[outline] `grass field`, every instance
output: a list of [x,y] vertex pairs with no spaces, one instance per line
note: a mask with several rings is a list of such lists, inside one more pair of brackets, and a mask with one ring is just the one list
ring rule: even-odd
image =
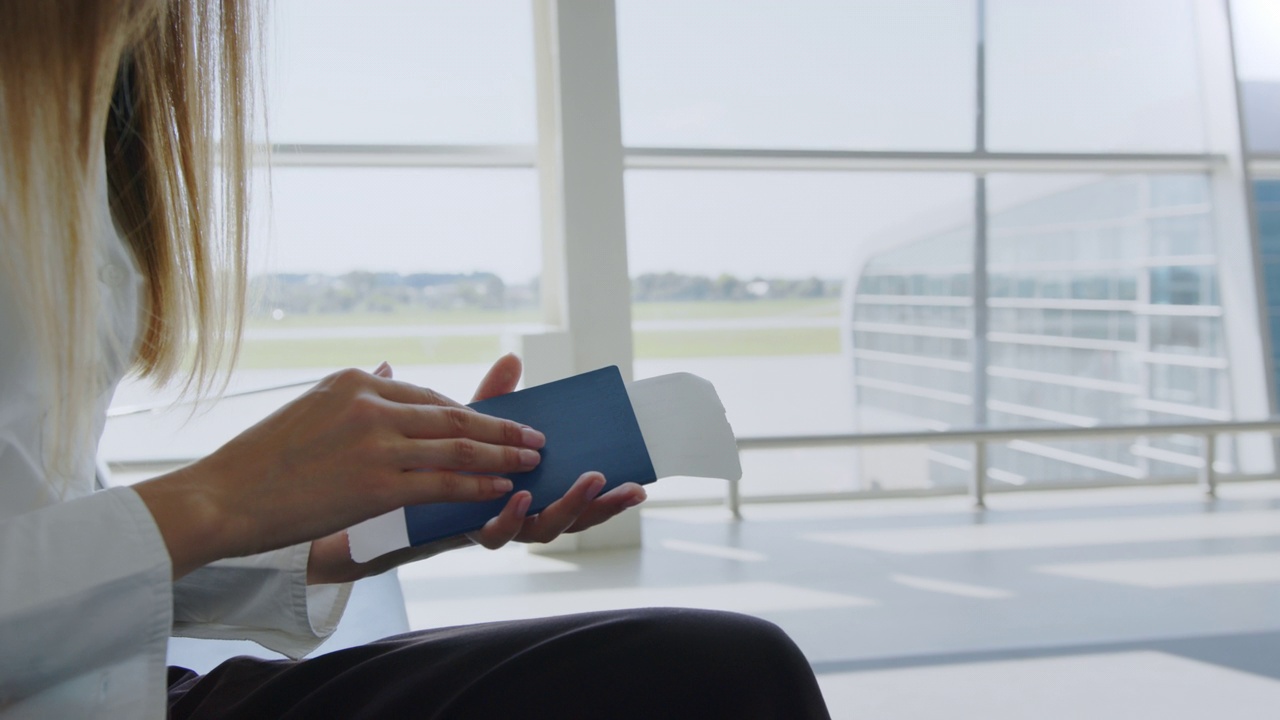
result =
[[[441,364],[484,363],[492,360],[504,351],[500,335],[487,336],[452,336],[426,339],[409,337],[360,339],[252,340],[244,343],[238,367],[251,369],[316,367],[320,368],[373,366],[384,360],[397,364]],[[774,328],[759,330],[654,331],[635,333],[635,353],[638,358],[668,358],[831,354],[839,351],[838,330],[823,328]]]
[[738,356],[806,355],[839,353],[840,348],[838,329],[833,328],[773,328],[757,330],[743,330],[667,331],[637,332],[634,336],[635,355],[639,358],[670,358]]
[[762,300],[742,302],[719,301],[713,302],[658,302],[636,303],[632,305],[634,320],[710,319],[720,318],[731,319],[754,317],[763,318],[774,318],[790,316],[801,317],[838,317],[840,304],[834,299],[787,299],[783,300]]
[[[292,340],[256,339],[244,342],[239,368],[294,368],[371,367],[384,360],[400,365],[486,363],[504,351],[502,324],[537,322],[534,313],[507,313],[470,310],[434,313],[401,313],[287,317],[280,321],[262,320],[250,322],[250,328],[286,328],[376,326],[405,326],[405,337],[358,338],[323,338]],[[637,358],[671,358],[830,354],[840,352],[838,329],[769,327],[758,329],[718,329],[637,331],[634,336]],[[839,309],[835,301],[784,300],[734,303],[644,303],[633,306],[636,320],[783,318],[835,317]],[[411,326],[477,324],[494,324],[493,335],[413,337]]]

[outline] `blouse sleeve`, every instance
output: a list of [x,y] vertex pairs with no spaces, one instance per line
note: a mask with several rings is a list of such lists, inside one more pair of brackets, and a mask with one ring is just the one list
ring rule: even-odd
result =
[[174,634],[183,637],[251,640],[290,657],[299,658],[310,652],[334,631],[347,603],[351,584],[307,586],[306,570],[310,546],[304,543],[268,553],[220,561],[201,568],[185,576],[174,585]]
[[[94,669],[137,658],[148,666],[148,682],[163,683],[166,645],[172,621],[171,562],[165,545],[148,509],[131,489],[119,487],[0,520],[0,677],[0,708]],[[147,696],[163,697],[164,687],[148,688]],[[76,631],[68,631],[68,623],[76,623]]]

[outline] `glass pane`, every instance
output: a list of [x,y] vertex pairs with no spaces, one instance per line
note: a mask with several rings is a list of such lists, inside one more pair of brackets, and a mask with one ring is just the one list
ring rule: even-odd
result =
[[531,14],[529,0],[374,0],[362,3],[339,0],[280,0],[271,4],[267,96],[272,141],[281,143],[464,144],[528,144],[536,138]]
[[1196,37],[1190,0],[1074,0],[1070,2],[1029,2],[1025,0],[988,0],[987,85],[987,148],[1002,151],[1202,151],[1205,146]]
[[1280,180],[1269,179],[1254,181],[1254,195],[1259,237],[1264,297],[1271,340],[1271,355],[1273,371],[1280,377],[1280,321]]
[[254,261],[256,271],[335,274],[352,270],[412,273],[489,271],[509,282],[527,283],[541,271],[537,177],[532,169],[282,167],[274,169],[269,204],[272,216],[264,243],[259,243]]
[[[517,347],[516,334],[541,328],[537,282],[541,270],[536,175],[533,170],[285,167],[274,171],[270,223],[263,217],[255,226],[251,308],[238,368],[231,380],[230,392],[278,387],[315,380],[340,367],[372,368],[387,359],[398,376],[465,402],[493,359]],[[228,397],[193,419],[188,408],[121,418],[110,422],[102,443],[104,455],[113,460],[200,457],[303,390],[286,388],[245,397]],[[155,393],[146,382],[126,381],[116,395],[114,406],[165,404],[175,392]]]
[[1255,153],[1280,153],[1280,5],[1273,0],[1231,0],[1237,69],[1241,83],[1242,103],[1249,150]]
[[1280,81],[1242,81],[1240,86],[1248,152],[1256,154],[1280,154]]
[[624,142],[629,146],[821,148],[967,150],[974,146],[976,9],[973,0],[747,0],[619,0],[618,31]]
[[[969,269],[972,250],[973,178],[965,174],[649,171],[627,172],[628,227],[637,377],[687,370],[714,381],[739,436],[844,432],[971,423],[967,358]],[[926,463],[885,475],[900,449],[889,449],[764,452],[744,453],[744,493],[765,494],[919,486],[930,482]],[[656,496],[723,493],[723,482],[689,480],[656,486]],[[906,363],[925,378],[915,387],[904,387],[899,374]],[[901,301],[917,287],[921,296]]]
[[1241,79],[1254,81],[1261,80],[1280,81],[1280,5],[1273,0],[1229,0],[1231,5],[1237,71]]
[[[990,367],[989,421],[996,426],[1093,425],[1199,421],[1230,417],[1227,367],[1217,286],[1217,272],[1208,178],[1201,176],[994,175],[989,177]],[[1013,442],[991,450],[991,479],[1012,482],[1114,481],[1193,475],[1201,451],[1177,439],[1154,437],[1147,439]]]

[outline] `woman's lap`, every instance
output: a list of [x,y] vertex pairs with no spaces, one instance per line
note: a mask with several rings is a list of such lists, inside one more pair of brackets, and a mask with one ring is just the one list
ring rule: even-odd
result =
[[170,717],[174,720],[226,718],[487,718],[491,717],[548,718],[828,718],[810,666],[793,642],[776,626],[749,616],[687,609],[647,609],[574,615],[431,630],[399,636],[301,661],[268,661],[251,658],[233,658],[203,677],[174,675],[170,689]]

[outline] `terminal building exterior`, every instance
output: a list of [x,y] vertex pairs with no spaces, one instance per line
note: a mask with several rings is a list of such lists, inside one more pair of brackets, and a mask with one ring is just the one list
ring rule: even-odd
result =
[[[845,353],[851,364],[858,426],[865,431],[991,427],[1095,426],[1232,420],[1231,349],[1224,320],[1209,178],[1198,173],[1057,177],[1055,188],[1026,192],[1036,182],[1012,175],[993,180],[987,217],[986,382],[974,383],[974,231],[972,222],[885,238],[857,261],[845,298]],[[992,484],[1148,481],[1193,476],[1202,461],[1202,438],[1155,436],[1063,442],[1024,440],[989,447],[987,477]],[[963,485],[972,474],[972,447],[936,445],[907,457],[898,452],[899,473],[877,473],[876,448],[862,451],[863,487]],[[1235,470],[1241,451],[1229,436],[1218,440],[1218,470]],[[974,395],[985,386],[985,410],[977,410]],[[1000,204],[999,186],[1016,199]]]

